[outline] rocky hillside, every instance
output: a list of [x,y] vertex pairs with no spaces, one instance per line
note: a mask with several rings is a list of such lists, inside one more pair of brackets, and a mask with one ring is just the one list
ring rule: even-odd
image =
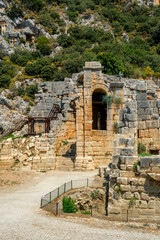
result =
[[[37,84],[42,81],[62,81],[65,77],[69,77],[76,72],[80,72],[83,68],[85,61],[92,61],[97,60],[101,62],[104,67],[104,72],[108,74],[117,75],[121,72],[124,77],[151,79],[159,81],[160,71],[160,25],[159,21],[160,13],[160,7],[155,5],[149,1],[145,5],[143,1],[115,0],[34,0],[30,1],[26,0],[0,0],[0,7],[0,91],[1,115],[4,115],[3,102],[6,101],[14,102],[13,107],[18,102],[22,109],[23,114],[27,114],[34,104],[34,94],[38,91]],[[12,110],[7,107],[8,111]]]

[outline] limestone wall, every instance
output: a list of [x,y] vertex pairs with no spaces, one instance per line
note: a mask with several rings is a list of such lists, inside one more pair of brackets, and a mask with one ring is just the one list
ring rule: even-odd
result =
[[129,218],[137,218],[149,220],[155,220],[160,219],[160,182],[154,181],[148,177],[149,178],[135,177],[135,176],[131,178],[121,177],[117,177],[117,182],[113,185],[111,185],[110,196],[109,211],[109,215],[112,216],[117,217],[117,219],[121,219],[125,220],[127,217],[127,209],[129,214]]
[[0,145],[0,170],[15,169],[35,170],[40,171],[46,171],[55,169],[55,157],[54,144],[54,140],[53,136],[48,134],[48,135],[40,137],[34,137],[18,139],[9,139],[1,142]]

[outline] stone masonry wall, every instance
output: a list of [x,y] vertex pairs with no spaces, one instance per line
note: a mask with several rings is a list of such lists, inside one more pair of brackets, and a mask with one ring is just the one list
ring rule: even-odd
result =
[[40,137],[34,137],[18,139],[10,139],[3,141],[1,141],[0,146],[0,169],[2,170],[22,168],[21,169],[29,170],[46,171],[55,169],[55,157],[54,144],[54,140],[53,136],[48,134],[48,135]]

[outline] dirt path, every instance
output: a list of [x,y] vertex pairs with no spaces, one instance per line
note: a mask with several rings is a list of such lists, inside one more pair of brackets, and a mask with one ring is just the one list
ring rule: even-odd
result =
[[85,220],[66,218],[67,219],[52,217],[39,208],[40,202],[40,197],[64,183],[72,179],[81,179],[94,176],[97,172],[59,172],[55,171],[43,175],[35,177],[32,184],[25,184],[15,188],[1,189],[0,192],[1,197],[0,202],[0,240],[37,240],[41,239],[50,240],[65,240],[69,239],[80,240],[91,240],[105,239],[120,240],[125,239],[130,240],[134,239],[139,240],[160,240],[160,233],[146,233],[142,231],[129,229],[122,229],[118,226],[113,227],[114,223],[108,223],[108,226],[103,225],[103,221],[94,219]]

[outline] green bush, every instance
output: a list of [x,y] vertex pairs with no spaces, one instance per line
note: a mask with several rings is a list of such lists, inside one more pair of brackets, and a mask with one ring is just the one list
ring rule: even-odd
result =
[[11,77],[8,75],[1,75],[0,78],[0,88],[5,88],[9,87],[11,81]]
[[19,7],[21,6],[16,6],[16,4],[13,4],[11,8],[7,13],[8,16],[12,19],[20,17],[23,17],[23,12],[21,8]]
[[41,53],[42,54],[45,56],[50,54],[51,53],[50,40],[47,38],[43,36],[39,37],[36,41],[37,43],[37,47]]
[[53,79],[54,75],[55,70],[56,72],[56,67],[52,66],[44,66],[42,70],[42,73],[41,74],[44,79],[48,81]]
[[119,97],[115,97],[114,100],[114,102],[117,106],[121,104],[122,103],[122,99]]
[[[25,69],[25,73],[30,76],[32,76],[41,75],[42,71],[44,72],[43,73],[47,80],[47,77],[49,81],[49,75],[51,78],[51,73],[50,73],[52,69],[52,73],[53,75],[55,70],[54,67],[48,68],[49,72],[47,73],[45,69],[46,69],[47,66],[51,65],[52,61],[52,58],[46,57],[45,58],[41,58],[37,59],[37,61],[33,63],[29,64],[26,65]],[[43,71],[44,66],[45,67],[44,71]],[[53,70],[54,68],[54,72]]]
[[125,70],[125,69],[121,60],[119,60],[119,59],[116,55],[112,54],[103,53],[98,55],[98,59],[104,67],[104,73],[106,73],[114,75],[119,73],[120,72],[124,72]]
[[35,85],[31,85],[26,88],[26,92],[27,96],[28,96],[33,99],[35,98],[35,95],[38,91],[38,84],[33,84]]
[[144,144],[140,143],[138,143],[138,154],[144,153],[146,150],[146,148]]
[[25,68],[25,73],[30,76],[35,76],[41,74],[42,66],[41,65],[37,63],[32,63],[34,64],[27,64]]
[[27,62],[32,60],[33,58],[32,53],[27,50],[16,49],[15,52],[16,53],[11,54],[11,61],[16,64],[23,67],[27,64]]
[[91,193],[91,198],[94,199],[98,198],[99,194],[100,194],[98,188],[97,190],[93,190]]
[[102,102],[107,104],[110,105],[113,103],[114,97],[113,95],[104,95],[102,98]]
[[33,59],[36,59],[41,58],[41,52],[38,50],[34,51],[33,50],[32,55]]
[[20,96],[24,96],[25,94],[25,90],[23,86],[22,87],[18,87],[17,90],[17,95]]
[[113,130],[115,134],[116,133],[117,135],[118,131],[118,123],[116,121],[113,126]]
[[66,213],[76,213],[77,211],[76,204],[75,206],[75,201],[70,197],[63,197],[63,212]]
[[32,106],[32,102],[30,100],[35,98],[35,96],[34,96],[38,91],[38,85],[36,84],[32,85],[31,85],[26,88],[25,88],[22,86],[18,88],[17,89],[17,94],[18,96],[25,97],[26,100],[27,98],[27,101],[30,101],[30,106]]
[[45,13],[39,16],[39,23],[46,27],[48,31],[52,34],[55,34],[57,30],[57,27],[54,23],[54,21],[52,17],[53,16],[58,18],[56,18],[58,21],[59,17],[58,19],[59,15],[57,13],[57,16],[55,12],[55,14],[51,13],[52,14],[46,13]]
[[50,40],[44,36],[39,37],[36,41],[37,43],[37,47],[40,48],[40,46],[44,45],[45,43],[46,45],[50,43]]
[[31,0],[33,1],[27,0],[20,0],[27,8],[33,11],[39,12],[41,9],[42,11],[42,9],[44,5],[44,1],[42,0]]
[[134,163],[133,167],[133,171],[136,172],[137,172],[138,166],[140,166],[140,161],[139,161],[135,163]]
[[43,56],[45,56],[50,55],[52,51],[50,46],[46,44],[44,44],[40,46],[39,49]]

